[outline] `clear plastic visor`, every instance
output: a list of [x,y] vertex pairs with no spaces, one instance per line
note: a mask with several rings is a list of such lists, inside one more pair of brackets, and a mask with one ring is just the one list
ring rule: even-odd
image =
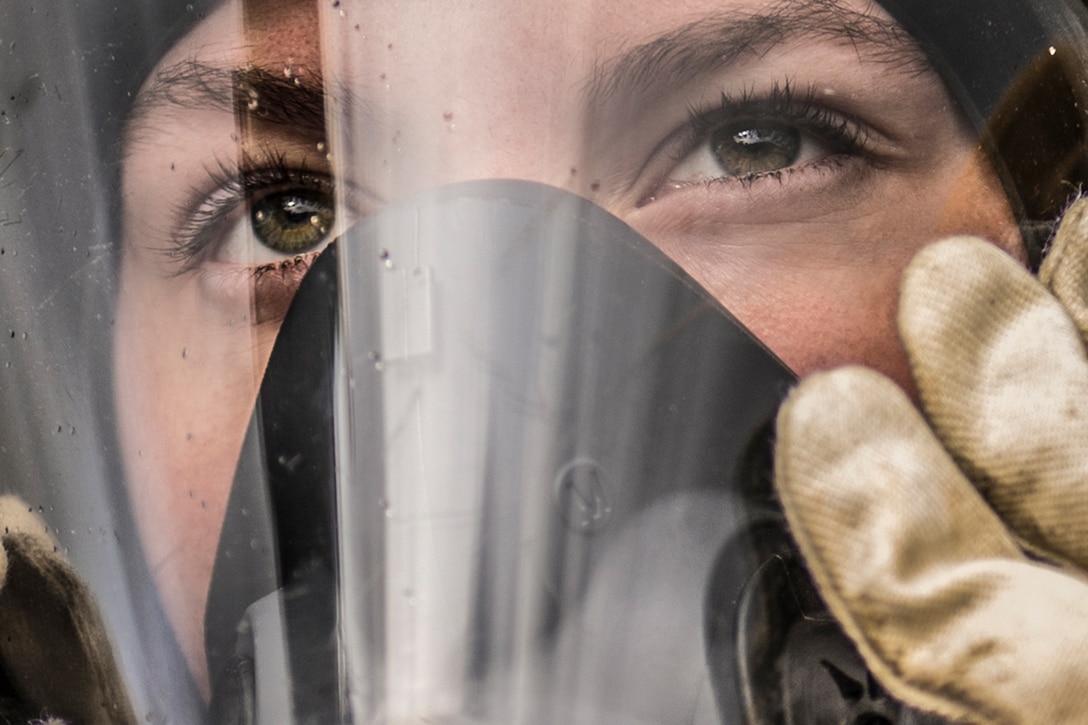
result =
[[[870,366],[909,388],[911,375],[894,326],[899,275],[919,248],[949,234],[978,234],[1030,264],[1025,221],[1047,234],[1053,215],[1085,180],[1083,70],[1079,3],[989,2],[1006,20],[1034,15],[1029,35],[1045,42],[1002,58],[1009,88],[970,77],[1017,29],[1012,19],[992,37],[968,25],[960,58],[911,2],[734,0],[481,1],[221,0],[174,12],[152,2],[131,13],[89,0],[73,10],[30,3],[0,9],[0,295],[7,321],[0,331],[4,415],[0,435],[17,493],[43,516],[99,599],[136,709],[197,720],[225,698],[221,668],[238,655],[280,666],[285,717],[304,718],[333,702],[337,717],[363,722],[684,721],[777,710],[743,688],[760,677],[715,674],[716,644],[727,643],[729,664],[807,681],[806,654],[777,669],[779,645],[741,637],[744,631],[790,631],[763,606],[782,581],[762,548],[746,544],[729,588],[716,588],[723,545],[759,517],[732,475],[749,439],[739,432],[719,458],[709,432],[744,406],[680,415],[716,398],[697,391],[758,391],[769,416],[782,390],[733,371],[731,354],[661,336],[695,319],[669,301],[682,290],[759,352],[759,372],[779,381],[848,363]],[[281,506],[269,489],[238,485],[300,463],[284,448],[269,463],[266,430],[293,411],[271,417],[261,385],[299,286],[336,238],[334,343],[316,368],[308,354],[279,367],[280,382],[328,372],[329,433],[307,441],[330,447],[328,475]],[[665,276],[659,293],[554,244],[612,239]],[[313,604],[327,639],[314,639],[314,687],[291,662],[297,609]],[[307,561],[309,547],[324,551],[318,599],[292,599],[291,561]],[[573,400],[595,412],[582,429],[535,417]],[[667,671],[641,668],[640,657],[692,668],[676,698]],[[556,441],[590,441],[612,434],[614,462]],[[701,506],[709,477],[689,471],[719,464],[723,496]],[[272,655],[256,655],[258,621],[281,633]],[[528,238],[496,232],[524,213],[539,226]],[[676,608],[684,637],[671,642],[655,628]],[[718,608],[692,599],[722,591],[749,593]],[[623,367],[670,350],[677,364]],[[808,602],[785,618],[824,622]],[[466,211],[449,200],[479,182]],[[638,396],[600,399],[624,383]],[[621,301],[595,318],[609,289]],[[578,637],[608,625],[609,638]]]

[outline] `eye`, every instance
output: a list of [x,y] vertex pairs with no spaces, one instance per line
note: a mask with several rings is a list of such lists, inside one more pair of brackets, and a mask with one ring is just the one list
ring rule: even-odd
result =
[[652,171],[649,176],[652,191],[639,205],[645,205],[674,190],[690,186],[734,182],[748,186],[772,179],[786,183],[788,178],[805,172],[840,167],[847,159],[871,156],[867,127],[853,117],[828,108],[812,91],[798,95],[786,84],[775,84],[762,95],[750,91],[737,98],[723,94],[719,103],[706,108],[692,108],[685,123],[658,147],[664,150],[648,166]]
[[736,181],[751,182],[792,169],[800,170],[823,159],[828,159],[846,151],[846,145],[828,139],[818,130],[805,129],[796,124],[774,120],[730,121],[713,130],[706,132],[695,147],[686,153],[668,174],[666,181],[667,186],[677,188],[691,184],[718,181]]
[[295,178],[260,180],[263,172],[247,174],[241,193],[219,202],[213,202],[216,218],[203,226],[201,234],[204,257],[210,261],[241,267],[269,265],[286,259],[318,252],[337,230],[337,216],[331,180],[311,174],[297,174]]
[[312,251],[325,241],[335,221],[335,206],[331,195],[318,190],[304,189],[293,189],[270,194],[251,203],[250,218],[252,229],[257,241],[275,252],[286,255],[297,255]]
[[802,138],[799,130],[784,124],[766,122],[762,123],[741,122],[727,125],[713,133],[709,140],[709,150],[722,172],[729,176],[742,177],[774,171],[794,165],[798,160],[802,147]]
[[223,298],[249,299],[253,305],[253,320],[259,323],[281,321],[311,263],[324,246],[344,230],[343,218],[355,218],[349,199],[347,213],[341,213],[332,179],[326,174],[290,164],[278,156],[262,167],[234,170],[229,167],[209,178],[213,188],[185,219],[173,255],[182,261],[181,272],[198,272],[210,293]]
[[215,171],[209,171],[206,181],[207,191],[193,191],[200,199],[182,210],[170,255],[180,260],[180,272],[192,271],[212,262],[239,268],[257,267],[316,252],[340,230],[333,180],[324,172],[308,170],[304,164],[292,165],[285,157],[273,155],[268,158],[245,158],[242,168],[221,164]]

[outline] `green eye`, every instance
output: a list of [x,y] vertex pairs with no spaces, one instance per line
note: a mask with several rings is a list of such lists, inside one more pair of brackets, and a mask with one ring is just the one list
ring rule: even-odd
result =
[[711,149],[716,161],[725,173],[734,177],[746,177],[781,170],[795,164],[800,156],[802,142],[800,130],[789,125],[763,122],[743,122],[730,124],[715,131],[710,138]]
[[287,255],[296,255],[312,250],[324,241],[332,228],[335,218],[334,204],[331,195],[319,191],[294,189],[270,194],[252,203],[250,215],[253,231],[260,242],[276,252]]

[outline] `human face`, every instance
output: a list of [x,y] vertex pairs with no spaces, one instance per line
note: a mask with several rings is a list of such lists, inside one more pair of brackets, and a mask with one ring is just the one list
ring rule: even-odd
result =
[[202,620],[217,542],[238,453],[272,343],[297,283],[320,248],[353,221],[411,193],[446,183],[477,178],[522,178],[562,187],[597,202],[657,244],[799,374],[846,363],[865,363],[908,385],[905,358],[893,327],[900,271],[921,246],[947,233],[978,233],[1020,256],[1020,242],[1007,202],[953,101],[916,46],[877,5],[863,0],[828,2],[745,0],[483,2],[315,3],[294,0],[227,2],[167,54],[145,84],[128,128],[124,169],[124,250],[115,343],[117,396],[128,481],[146,554],[190,667],[206,690]]

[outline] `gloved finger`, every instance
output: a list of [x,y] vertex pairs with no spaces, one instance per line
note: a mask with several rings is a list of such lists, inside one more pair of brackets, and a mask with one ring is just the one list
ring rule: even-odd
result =
[[[13,690],[40,716],[48,709],[51,715],[87,725],[123,725],[140,722],[130,707],[121,673],[114,659],[103,621],[91,592],[61,552],[43,521],[19,497],[0,495],[0,620],[5,624],[0,642],[0,662]],[[62,722],[58,719],[36,719],[32,722]]]
[[1028,548],[1088,568],[1088,364],[1077,328],[1051,293],[1008,255],[982,240],[956,237],[925,248],[914,260],[903,277],[899,323],[925,413],[949,452],[999,515]]
[[1088,198],[1081,198],[1065,212],[1051,248],[1040,269],[1039,278],[1061,301],[1079,329],[1083,340],[1088,340]]
[[1027,561],[992,510],[960,472],[906,396],[891,382],[868,370],[853,368],[810,377],[791,394],[778,415],[776,483],[791,529],[824,598],[879,680],[901,701],[957,721],[980,723],[1081,723],[1088,708],[1088,657],[1088,586],[1083,581]]

